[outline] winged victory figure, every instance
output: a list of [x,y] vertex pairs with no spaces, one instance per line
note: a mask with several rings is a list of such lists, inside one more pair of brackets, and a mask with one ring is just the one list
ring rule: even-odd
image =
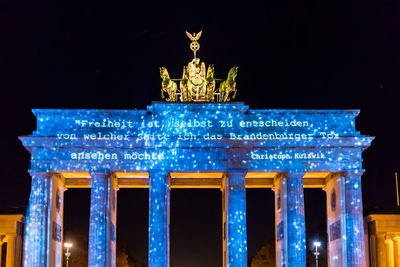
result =
[[196,34],[197,33],[193,33],[193,35],[191,34],[187,31],[186,30],[186,34],[191,41],[195,42],[200,39],[202,32],[201,30],[200,32]]

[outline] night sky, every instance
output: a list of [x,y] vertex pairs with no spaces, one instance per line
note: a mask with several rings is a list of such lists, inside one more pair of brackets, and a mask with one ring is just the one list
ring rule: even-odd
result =
[[[198,55],[206,64],[214,64],[217,78],[225,78],[230,66],[239,65],[237,99],[253,108],[314,109],[361,109],[356,125],[361,134],[376,136],[370,148],[364,153],[363,198],[365,209],[376,207],[386,208],[394,206],[396,201],[394,172],[400,171],[400,143],[399,139],[400,119],[400,11],[395,2],[383,0],[367,1],[264,1],[263,5],[250,1],[235,1],[216,3],[212,1],[186,2],[150,2],[125,4],[90,2],[76,4],[69,1],[48,4],[43,1],[18,1],[4,0],[0,5],[0,76],[1,124],[0,155],[1,159],[0,208],[23,207],[27,205],[30,190],[29,153],[25,151],[17,137],[30,134],[36,127],[31,108],[56,108],[143,109],[153,101],[160,101],[160,87],[159,66],[166,66],[172,78],[180,78],[182,69],[193,57],[185,31],[196,32],[203,30]],[[174,189],[171,194],[171,266],[221,266],[221,194],[219,190],[186,190]],[[118,193],[118,242],[126,247],[134,257],[143,262],[147,262],[148,193],[147,189],[121,189]],[[261,245],[274,238],[274,220],[273,193],[268,189],[247,189],[248,254],[251,259]],[[65,229],[88,233],[90,191],[86,189],[72,190],[65,192]],[[316,238],[325,239],[325,192],[319,190],[305,190],[305,205],[308,244]]]

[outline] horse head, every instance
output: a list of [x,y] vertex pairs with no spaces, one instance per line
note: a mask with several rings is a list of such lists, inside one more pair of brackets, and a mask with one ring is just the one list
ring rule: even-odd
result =
[[207,76],[208,80],[209,78],[213,79],[214,77],[214,66],[215,65],[211,64],[208,66],[207,72]]
[[169,75],[167,69],[164,67],[160,67],[160,75],[163,80],[168,79],[169,79]]
[[238,68],[238,66],[233,66],[229,71],[228,76],[228,80],[233,81],[234,81],[237,76]]

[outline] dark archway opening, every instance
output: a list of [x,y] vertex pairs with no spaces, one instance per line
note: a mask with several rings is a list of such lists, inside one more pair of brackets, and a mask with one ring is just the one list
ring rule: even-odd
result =
[[149,190],[140,188],[128,188],[130,189],[122,188],[117,193],[117,255],[117,263],[122,264],[122,263],[126,264],[127,263],[131,266],[148,266],[148,228],[149,202]]
[[[248,262],[248,266],[251,266],[252,261],[256,261],[261,264],[268,264],[272,261],[275,265],[275,216],[274,197],[274,193],[271,189],[261,188],[251,188],[246,190],[246,203],[247,225]],[[262,262],[258,260],[262,258]],[[264,266],[270,266],[269,264]]]
[[307,266],[313,267],[316,266],[316,262],[314,252],[315,248],[313,244],[316,240],[317,241],[321,242],[321,247],[318,248],[319,254],[319,266],[327,266],[327,250],[328,244],[326,219],[327,221],[326,200],[326,194],[324,190],[318,189],[304,189],[305,213],[306,231],[307,253]]
[[[79,267],[88,266],[88,247],[89,231],[90,209],[90,189],[81,189],[71,188],[64,192],[64,242],[70,242],[73,244],[71,250],[71,255],[69,259],[69,266],[74,266]],[[65,263],[65,257],[63,257],[64,265]]]
[[216,189],[171,189],[170,225],[170,240],[171,266],[178,267],[201,267],[205,266],[210,267],[222,267],[222,195],[220,190]]

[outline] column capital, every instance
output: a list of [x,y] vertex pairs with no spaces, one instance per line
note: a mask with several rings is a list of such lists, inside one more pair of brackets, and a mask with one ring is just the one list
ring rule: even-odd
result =
[[53,177],[60,180],[62,183],[65,189],[64,191],[66,190],[65,185],[65,177],[59,172],[49,172],[48,174],[50,179],[50,177]]
[[89,171],[90,176],[91,174],[91,179],[93,179],[95,177],[103,177],[107,179],[110,178],[113,183],[114,187],[115,190],[119,190],[118,183],[118,179],[114,172],[115,171]]
[[337,179],[341,177],[345,177],[345,172],[339,171],[337,172],[331,172],[325,179],[325,186],[322,188],[325,192],[327,188],[332,182],[333,182]]
[[227,169],[226,168],[225,173],[246,173],[247,175],[248,169],[236,168],[230,168],[232,169]]
[[33,170],[29,170],[28,172],[32,178],[35,177],[47,178],[51,177],[52,174],[50,172],[38,171]]
[[385,245],[393,245],[393,240],[391,239],[387,239],[383,242],[385,242]]
[[273,182],[274,186],[272,188],[273,191],[275,192],[279,189],[281,180],[284,178],[286,178],[288,174],[286,173],[288,172],[281,172],[275,177],[274,178]]
[[89,173],[92,177],[93,179],[93,176],[102,176],[109,177],[113,174],[112,173],[111,171],[89,171]]
[[5,237],[6,241],[4,242],[9,242],[9,240],[7,239],[12,238],[14,240],[17,236],[17,234],[15,233],[9,233],[11,234],[6,234],[6,239]]
[[386,241],[386,233],[384,232],[377,232],[375,235],[380,238],[384,238]]
[[174,171],[167,169],[169,170],[161,169],[148,169],[150,170],[146,170],[142,171],[145,172],[149,173],[150,176],[153,173],[162,173],[168,175],[170,175],[171,171],[172,172]]
[[344,177],[359,176],[361,177],[364,173],[366,171],[362,170],[348,170],[350,171],[343,170],[345,171],[341,171],[341,172]]
[[292,177],[304,177],[304,176],[306,172],[288,172],[284,171],[286,172],[282,172],[282,174],[285,178]]

